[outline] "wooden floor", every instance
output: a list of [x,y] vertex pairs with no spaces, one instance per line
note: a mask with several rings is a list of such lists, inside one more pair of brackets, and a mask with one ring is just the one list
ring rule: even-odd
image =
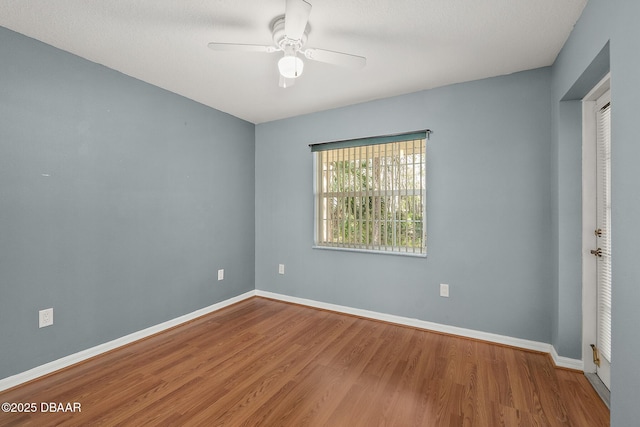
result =
[[[0,402],[36,403],[37,413],[0,413],[0,426],[25,425],[113,425],[294,426],[579,426],[609,426],[609,412],[581,373],[554,368],[548,355],[531,352],[254,297],[180,326],[0,394]],[[43,402],[54,402],[56,408],[72,409],[75,402],[80,404],[81,412],[41,412]]]

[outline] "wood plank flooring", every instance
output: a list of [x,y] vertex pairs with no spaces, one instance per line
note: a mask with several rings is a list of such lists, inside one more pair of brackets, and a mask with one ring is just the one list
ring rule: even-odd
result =
[[[506,426],[609,426],[609,412],[582,373],[554,368],[548,355],[521,350],[255,297],[172,329],[7,391],[0,393],[0,402],[36,403],[36,413],[0,413],[0,426],[98,425],[289,426]],[[42,412],[42,402],[63,403],[80,403],[82,412]]]

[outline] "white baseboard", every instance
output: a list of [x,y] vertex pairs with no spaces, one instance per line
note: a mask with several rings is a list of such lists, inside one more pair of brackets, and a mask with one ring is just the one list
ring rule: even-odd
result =
[[573,359],[558,355],[556,350],[554,346],[550,345],[550,353],[553,360],[556,366],[569,369],[584,371],[584,364],[582,360],[577,359]]
[[250,291],[240,295],[220,302],[173,319],[96,346],[39,366],[29,370],[0,380],[0,391],[5,390],[72,365],[98,355],[125,345],[160,332],[218,310],[251,297],[255,296],[255,291]]
[[559,356],[551,344],[527,340],[420,320],[333,304],[295,297],[259,290],[254,290],[243,294],[148,328],[53,361],[26,371],[0,380],[0,392],[37,378],[54,372],[90,358],[160,332],[254,296],[258,296],[362,317],[438,332],[486,341],[550,354],[556,366],[576,370],[583,370],[583,361]]
[[255,295],[263,297],[343,313],[417,328],[495,343],[550,354],[557,367],[579,370],[583,370],[583,361],[559,356],[551,344],[533,341],[463,328],[435,323],[421,320],[360,309],[279,294],[261,290],[256,290]]

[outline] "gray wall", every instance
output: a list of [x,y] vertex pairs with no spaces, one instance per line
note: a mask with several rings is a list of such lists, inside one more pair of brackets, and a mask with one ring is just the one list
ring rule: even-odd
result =
[[[581,192],[582,188],[582,178],[581,174],[582,160],[582,105],[580,101],[559,102],[553,111],[558,119],[554,128],[565,143],[553,146],[554,159],[552,167],[554,171],[554,179],[552,208],[554,225],[548,232],[555,244],[554,252],[554,307],[552,337],[552,343],[559,355],[581,360],[582,354],[582,206]],[[569,175],[568,170],[574,171]]]
[[[0,27],[0,338],[0,379],[59,358],[179,316],[254,289],[254,125],[206,107],[17,34]],[[38,310],[54,307],[54,326],[38,329]],[[217,268],[225,268],[225,281],[216,281]]]
[[[611,69],[612,121],[612,196],[613,292],[611,426],[618,427],[637,425],[640,418],[640,406],[638,402],[640,383],[638,326],[640,322],[640,269],[638,265],[637,245],[640,238],[640,198],[637,185],[640,181],[638,130],[638,111],[640,64],[639,46],[640,28],[637,24],[640,14],[640,2],[629,0],[590,0],[574,30],[552,69],[552,106],[555,111],[553,118],[555,132],[553,138],[554,149],[558,152],[557,181],[554,185],[564,190],[570,197],[560,197],[553,214],[557,216],[557,225],[579,223],[580,199],[577,195],[580,190],[580,147],[570,133],[562,133],[559,129],[575,127],[575,119],[563,114],[561,105],[572,99],[580,99],[590,87],[596,84],[603,70]],[[555,347],[559,347],[564,336],[575,335],[573,321],[565,322],[561,315],[582,303],[574,298],[580,293],[575,289],[581,285],[580,270],[580,256],[569,251],[560,251],[558,265],[563,266],[564,273],[554,285],[559,294],[556,317]],[[561,247],[576,246],[571,242],[579,241],[579,228],[558,228],[556,239]],[[604,67],[601,63],[603,58],[608,60]]]
[[[256,129],[256,288],[267,291],[543,342],[551,342],[551,316],[553,309],[551,239],[551,156],[550,69],[545,68],[516,74],[456,85],[259,125]],[[313,232],[312,157],[308,144],[319,142],[409,131],[425,128],[435,131],[427,145],[427,213],[428,255],[426,259],[312,249]],[[439,298],[439,283],[449,283],[451,298]],[[286,264],[286,275],[278,275],[278,263]]]

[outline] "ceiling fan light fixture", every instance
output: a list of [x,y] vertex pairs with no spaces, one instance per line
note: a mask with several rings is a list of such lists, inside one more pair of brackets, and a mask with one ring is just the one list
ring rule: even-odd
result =
[[286,55],[281,58],[278,62],[278,68],[281,75],[286,78],[293,79],[297,78],[303,73],[304,63],[301,58],[297,57],[294,53],[294,55]]

